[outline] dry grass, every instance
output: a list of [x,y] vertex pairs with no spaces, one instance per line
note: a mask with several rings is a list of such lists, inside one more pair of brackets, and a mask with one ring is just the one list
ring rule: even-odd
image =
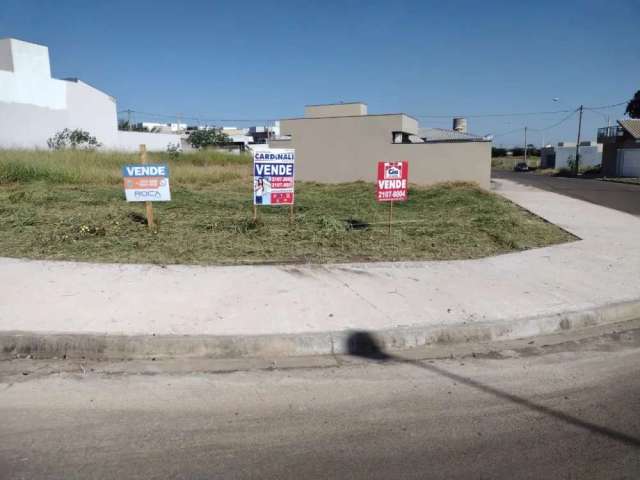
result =
[[[524,157],[496,157],[492,158],[492,168],[499,170],[513,170],[516,165],[524,162]],[[527,164],[529,168],[538,168],[540,164],[540,157],[527,156]]]
[[[394,205],[395,225],[391,237],[387,233],[388,205],[375,203],[374,186],[363,182],[333,185],[300,182],[296,186],[296,212],[294,224],[289,225],[286,207],[260,207],[259,222],[251,220],[251,171],[249,158],[212,152],[185,154],[170,160],[166,154],[150,154],[150,161],[168,162],[170,166],[173,201],[154,204],[160,229],[151,233],[143,223],[144,205],[124,202],[120,169],[123,164],[137,162],[137,155],[82,152],[0,152],[0,255],[33,258],[120,262],[231,264],[274,262],[338,262],[351,261],[453,259],[475,258],[572,240],[571,235],[512,204],[503,198],[468,184],[448,184],[425,188],[411,187],[408,201]],[[365,223],[365,229],[350,228],[350,220]]]
[[[128,163],[139,163],[139,154],[114,153],[76,150],[58,151],[0,151],[0,183],[28,183],[34,181],[44,181],[51,184],[100,185],[118,185],[122,184],[121,167]],[[228,154],[215,151],[205,151],[179,155],[176,159],[166,153],[148,153],[149,162],[168,163],[172,174],[171,179],[174,184],[179,185],[205,184],[246,177],[251,174],[250,161],[249,156]]]

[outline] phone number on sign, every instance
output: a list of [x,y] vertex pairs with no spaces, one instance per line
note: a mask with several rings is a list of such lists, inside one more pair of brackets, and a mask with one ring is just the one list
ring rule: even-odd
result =
[[394,190],[392,191],[379,191],[378,194],[378,199],[382,200],[383,199],[402,199],[406,198],[406,190]]

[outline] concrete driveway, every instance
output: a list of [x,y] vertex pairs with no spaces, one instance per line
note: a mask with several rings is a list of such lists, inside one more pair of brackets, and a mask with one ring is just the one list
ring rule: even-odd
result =
[[542,175],[538,175],[532,172],[517,172],[492,170],[492,178],[506,179],[545,190],[557,193],[640,216],[640,186],[610,182],[593,179],[553,177]]

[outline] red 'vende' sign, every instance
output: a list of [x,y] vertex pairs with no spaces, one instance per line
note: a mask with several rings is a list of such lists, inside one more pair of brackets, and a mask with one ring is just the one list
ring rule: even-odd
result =
[[400,162],[378,162],[377,189],[377,202],[394,201],[405,201],[407,197],[408,169],[408,161],[402,161]]

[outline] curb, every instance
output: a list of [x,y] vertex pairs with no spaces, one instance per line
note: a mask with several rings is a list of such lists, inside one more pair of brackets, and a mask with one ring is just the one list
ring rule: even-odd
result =
[[[12,331],[0,332],[0,360],[29,356],[36,359],[75,358],[99,360],[192,357],[202,357],[218,359],[346,354],[357,348],[358,331],[345,331],[273,335],[242,336],[202,335],[124,335],[51,333]],[[640,299],[632,301],[610,304],[589,309],[529,317],[518,319],[446,326],[428,325],[396,328],[369,332],[384,351],[395,351],[431,345],[445,345],[522,338],[626,321],[640,317]]]
[[632,182],[619,180],[611,179],[604,177],[603,178],[599,178],[599,180],[605,182],[622,184],[635,186],[640,188],[640,183],[636,182]]

